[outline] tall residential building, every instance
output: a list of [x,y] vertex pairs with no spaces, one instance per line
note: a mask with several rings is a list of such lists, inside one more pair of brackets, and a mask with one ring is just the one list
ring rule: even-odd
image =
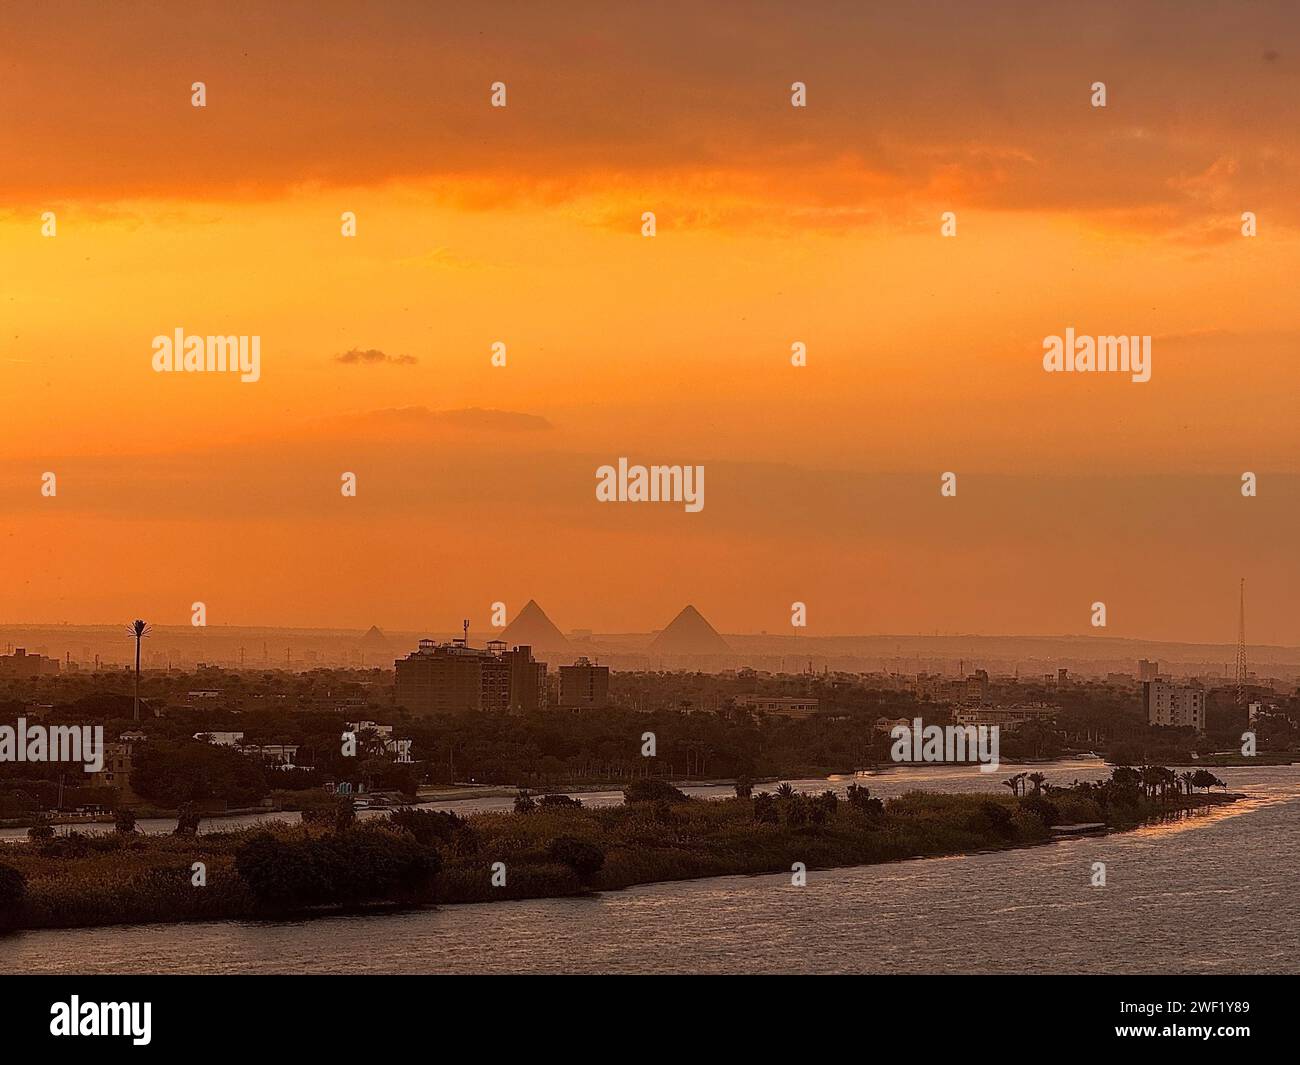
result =
[[509,668],[509,708],[511,712],[530,712],[544,709],[546,705],[546,687],[547,663],[533,659],[531,646],[519,645],[510,650],[502,650],[499,655]]
[[1177,686],[1171,683],[1156,680],[1145,682],[1143,686],[1143,702],[1149,724],[1167,727],[1190,727],[1204,733],[1206,724],[1205,692],[1201,689]]
[[600,709],[608,706],[609,667],[594,665],[585,657],[581,657],[572,665],[559,667],[559,706],[569,709]]
[[427,639],[419,641],[418,649],[403,659],[396,660],[396,703],[415,714],[427,714],[481,712],[505,712],[510,706],[510,666],[503,658],[487,650],[470,648],[465,637],[443,644]]
[[1159,666],[1158,661],[1151,661],[1141,658],[1138,662],[1138,678],[1140,682],[1154,681],[1159,679]]

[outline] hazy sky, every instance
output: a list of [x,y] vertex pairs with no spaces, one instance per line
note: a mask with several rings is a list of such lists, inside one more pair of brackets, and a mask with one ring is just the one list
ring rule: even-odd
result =
[[[1296,415],[1300,352],[1300,14],[1293,4],[758,4],[222,4],[53,4],[0,6],[0,621],[187,621],[191,601],[206,602],[209,622],[446,629],[536,597],[561,627],[648,631],[691,601],[722,631],[783,631],[795,599],[808,603],[809,632],[1084,633],[1092,601],[1107,602],[1110,635],[1221,641],[1235,638],[1237,578],[1246,576],[1253,639],[1300,644],[1300,429]],[[1072,326],[1080,333],[1153,336],[1152,380],[1043,372],[1042,339]],[[704,464],[706,507],[596,502],[595,468],[625,455],[635,462]],[[175,331],[261,336],[262,379],[153,372],[151,339]],[[957,498],[939,497],[942,472],[958,473]],[[341,472],[358,474],[357,498],[339,495]],[[807,83],[807,108],[790,107],[791,82]],[[506,82],[508,107],[489,106],[492,82]],[[1259,475],[1259,497],[1241,498],[1245,470]],[[1257,213],[1259,236],[1241,236],[1241,212]],[[357,213],[357,237],[340,236],[341,212]],[[957,237],[939,236],[943,211],[957,213]],[[641,237],[641,212],[657,213],[658,235]],[[1092,82],[1107,83],[1107,107],[1090,106]],[[808,366],[790,366],[792,342],[807,344]],[[492,342],[507,343],[507,367],[490,365]],[[58,496],[41,497],[43,472],[58,474]],[[192,82],[206,82],[207,107],[191,107]]]

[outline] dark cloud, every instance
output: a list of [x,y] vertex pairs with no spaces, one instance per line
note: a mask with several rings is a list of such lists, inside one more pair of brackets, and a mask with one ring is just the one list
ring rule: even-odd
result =
[[[1142,228],[1174,231],[1205,208],[1178,180],[1230,159],[1238,168],[1221,183],[1233,201],[1268,205],[1271,219],[1290,221],[1300,159],[1294,81],[1278,81],[1288,61],[1262,42],[1292,39],[1300,21],[1295,4],[1177,5],[1177,32],[1169,32],[1172,6],[1157,0],[1104,0],[1037,11],[1016,0],[978,4],[857,5],[840,2],[697,5],[674,0],[648,7],[574,0],[559,21],[542,5],[490,5],[484,9],[401,0],[360,8],[343,0],[267,5],[237,0],[118,7],[61,2],[3,7],[0,32],[22,62],[5,71],[6,123],[0,123],[0,201],[25,206],[79,197],[102,203],[148,197],[212,201],[274,198],[301,187],[425,183],[453,202],[486,209],[517,201],[556,203],[610,191],[678,198],[700,212],[693,224],[748,225],[784,210],[791,224],[855,227],[870,223],[882,203],[897,220],[908,196],[962,207],[1147,212]],[[197,65],[208,80],[209,104],[201,115],[188,103]],[[509,85],[509,107],[491,109],[487,88],[500,77]],[[788,88],[798,78],[808,85],[808,108],[791,108]],[[1107,82],[1109,107],[1090,106],[1090,85]],[[337,70],[337,38],[346,25],[348,70]],[[167,168],[156,165],[160,139],[170,145]]]
[[413,356],[404,354],[395,356],[391,356],[378,349],[352,349],[335,357],[335,361],[343,364],[354,365],[375,365],[379,364],[398,365],[414,365],[419,361]]
[[398,424],[410,427],[448,428],[514,432],[519,431],[532,432],[552,429],[551,423],[542,416],[519,412],[495,409],[471,408],[438,411],[420,405],[372,411],[361,417],[364,422]]

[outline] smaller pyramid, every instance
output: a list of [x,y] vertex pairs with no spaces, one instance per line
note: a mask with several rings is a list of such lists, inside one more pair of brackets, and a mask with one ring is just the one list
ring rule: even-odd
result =
[[729,653],[731,649],[725,640],[693,606],[687,605],[668,626],[656,635],[649,648],[652,653],[676,655],[712,655]]
[[563,634],[552,622],[535,600],[530,600],[520,612],[500,634],[498,638],[505,642],[510,646],[527,645],[535,649],[548,650],[566,650],[570,648],[569,642]]
[[386,645],[388,641],[383,632],[376,626],[372,625],[369,630],[365,633],[361,639],[361,643],[367,645]]

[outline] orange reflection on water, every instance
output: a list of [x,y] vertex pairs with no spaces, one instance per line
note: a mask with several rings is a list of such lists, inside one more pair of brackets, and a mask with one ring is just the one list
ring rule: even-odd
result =
[[1251,794],[1231,803],[1186,811],[1162,821],[1148,824],[1133,830],[1131,834],[1136,837],[1167,836],[1194,829],[1204,828],[1230,818],[1247,814],[1272,805],[1293,801],[1300,797],[1300,787],[1286,786],[1273,793]]

